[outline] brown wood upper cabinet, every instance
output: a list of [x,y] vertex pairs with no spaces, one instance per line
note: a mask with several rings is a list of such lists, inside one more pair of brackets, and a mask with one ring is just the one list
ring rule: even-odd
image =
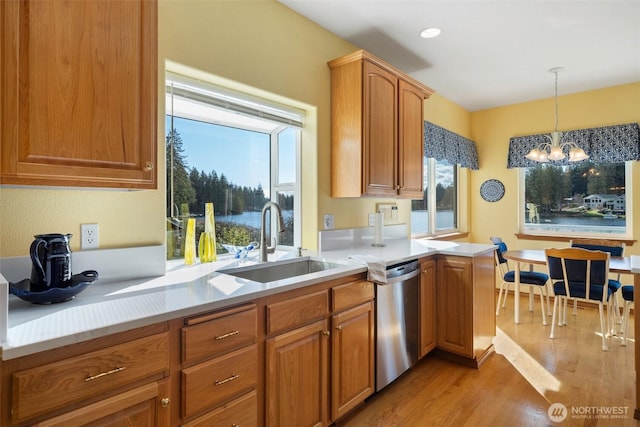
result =
[[12,184],[154,189],[157,183],[157,1],[117,1],[48,2],[29,0],[11,0],[0,4],[1,45],[0,50],[0,90],[2,107],[0,117],[0,136],[2,140],[0,171],[0,184]]
[[329,62],[331,74],[331,153],[332,197],[355,197],[364,196],[412,198],[423,198],[423,103],[434,91],[414,80],[395,68],[365,51],[361,50]]

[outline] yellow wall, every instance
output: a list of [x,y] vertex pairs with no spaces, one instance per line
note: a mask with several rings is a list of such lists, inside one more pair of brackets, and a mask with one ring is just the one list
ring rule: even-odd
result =
[[[518,241],[514,235],[518,230],[517,214],[518,198],[518,177],[519,169],[506,169],[507,155],[510,137],[552,131],[555,124],[555,110],[553,98],[539,100],[471,113],[472,139],[477,143],[480,169],[472,174],[470,183],[471,195],[471,240],[479,242],[488,242],[490,236],[498,235],[508,242],[510,248],[542,248],[552,246],[560,247],[568,245],[562,242],[522,240]],[[636,122],[640,122],[640,82],[591,91],[559,97],[559,130],[585,128]],[[499,179],[505,186],[505,196],[498,202],[490,203],[483,200],[479,194],[480,185],[487,179]],[[640,229],[640,197],[638,191],[640,184],[640,162],[633,162],[632,171],[635,194],[632,211],[637,214],[631,219],[636,240]],[[626,250],[626,254],[640,254],[640,241]]]
[[[163,85],[165,60],[186,65],[205,74],[232,81],[240,87],[258,88],[262,95],[292,101],[307,110],[311,125],[305,130],[303,156],[303,247],[314,250],[323,213],[334,213],[336,228],[367,226],[367,216],[381,199],[330,199],[330,75],[326,62],[358,48],[314,24],[274,0],[250,1],[159,1],[159,103],[158,124],[159,164],[164,165],[164,90]],[[49,232],[73,233],[72,250],[79,250],[80,223],[99,222],[101,247],[108,248],[164,243],[164,167],[159,167],[158,191],[124,191],[28,188],[0,188],[0,257],[26,255],[34,234]],[[474,113],[470,113],[436,93],[425,104],[425,119],[478,142],[481,170],[471,172],[462,168],[460,181],[461,195],[461,228],[472,232],[470,240],[485,242],[494,233],[510,238],[516,231],[516,171],[505,169],[509,136],[548,131],[553,124],[552,99]],[[561,128],[572,128],[640,121],[637,105],[640,84],[560,98]],[[479,185],[487,178],[500,178],[507,186],[505,199],[490,205],[478,196]],[[410,201],[398,201],[401,222],[408,222],[410,215]],[[640,197],[634,201],[634,212],[640,212]],[[634,165],[634,177],[638,180],[640,164]],[[637,217],[633,222],[636,230],[640,229]],[[529,241],[522,246],[533,246]]]
[[[303,246],[314,250],[317,244],[317,231],[321,221],[318,213],[335,213],[337,227],[347,227],[363,215],[353,214],[360,208],[373,211],[370,201],[340,201],[332,204],[329,197],[329,127],[330,77],[327,61],[354,51],[356,47],[314,24],[274,0],[252,1],[172,1],[160,0],[158,8],[159,30],[159,85],[158,139],[159,151],[158,165],[164,164],[164,78],[165,60],[180,63],[217,77],[234,81],[238,86],[258,88],[262,94],[293,100],[308,109],[309,126],[305,129],[303,155]],[[71,242],[72,250],[79,250],[80,223],[97,222],[100,227],[100,247],[105,248],[124,247],[164,243],[165,170],[162,165],[159,169],[159,189],[154,191],[121,191],[27,188],[0,188],[0,257],[26,255],[34,234],[49,232],[71,233],[75,235]]]

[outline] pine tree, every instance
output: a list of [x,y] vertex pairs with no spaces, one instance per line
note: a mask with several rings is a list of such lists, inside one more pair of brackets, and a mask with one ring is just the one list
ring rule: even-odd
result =
[[[183,204],[192,204],[196,199],[196,194],[189,177],[188,166],[185,159],[183,144],[180,134],[176,129],[172,129],[166,138],[166,153],[167,187],[167,217],[179,215],[178,209]],[[173,202],[173,211],[171,208]]]

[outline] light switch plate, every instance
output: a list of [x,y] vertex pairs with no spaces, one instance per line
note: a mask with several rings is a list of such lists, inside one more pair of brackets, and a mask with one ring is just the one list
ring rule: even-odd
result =
[[398,223],[399,219],[398,210],[398,205],[395,203],[376,203],[376,212],[382,212],[384,216],[384,223],[385,225]]

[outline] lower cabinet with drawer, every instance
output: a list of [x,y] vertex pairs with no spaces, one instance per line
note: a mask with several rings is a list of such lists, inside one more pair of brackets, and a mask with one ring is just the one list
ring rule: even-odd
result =
[[[86,344],[76,344],[67,349],[56,349],[50,355],[46,352],[13,360],[3,364],[3,402],[8,402],[10,413],[3,411],[1,424],[20,426],[65,426],[103,425],[170,426],[170,393],[167,378],[169,374],[169,333],[165,331],[104,347],[104,343],[118,341],[118,339],[98,339],[85,346],[93,351],[80,352]],[[131,335],[141,335],[138,331]],[[57,360],[46,363],[53,358]]]
[[266,408],[266,426],[327,426],[361,403],[374,392],[374,347],[373,284],[364,280],[351,278],[327,284],[326,289],[266,304],[266,380],[265,384]]
[[257,382],[259,358],[257,340],[257,309],[255,303],[186,319],[182,332],[182,341],[181,402],[183,426],[256,426],[258,422]]

